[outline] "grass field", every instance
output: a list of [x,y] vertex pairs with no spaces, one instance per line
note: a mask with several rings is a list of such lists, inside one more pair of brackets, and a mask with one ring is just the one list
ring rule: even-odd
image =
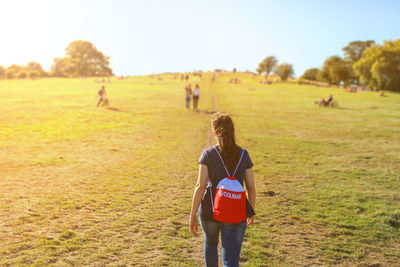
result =
[[[184,83],[164,74],[160,80],[146,76],[116,80],[106,85],[110,108],[96,107],[99,85],[92,79],[56,79],[0,81],[0,266],[18,265],[91,266],[202,266],[202,237],[192,237],[187,229],[193,188],[197,178],[197,160],[203,148],[209,144],[210,114],[216,110],[231,113],[236,123],[238,143],[248,150],[253,159],[257,191],[256,223],[248,229],[242,249],[241,265],[245,266],[324,265],[400,266],[400,95],[391,93],[385,98],[371,92],[347,93],[342,89],[313,87],[282,83],[262,85],[250,75],[239,74],[242,84],[227,84],[232,74],[222,74],[211,84],[210,75],[191,77],[190,82],[201,84],[200,112],[187,111],[184,107]],[[313,102],[332,93],[339,104],[339,109],[317,107]]]

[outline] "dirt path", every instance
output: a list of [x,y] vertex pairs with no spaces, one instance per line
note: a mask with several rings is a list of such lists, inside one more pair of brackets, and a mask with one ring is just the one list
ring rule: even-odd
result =
[[[212,87],[214,83],[211,79],[208,90],[212,97],[212,101],[214,110],[216,112],[220,112],[219,108],[217,104],[217,99],[215,94],[212,90]],[[207,133],[206,147],[211,146],[216,143],[215,138],[213,132],[209,126],[208,135]],[[202,239],[201,245],[196,247],[195,252],[197,256],[198,254],[201,258],[202,265],[204,266],[203,255],[203,241]],[[219,266],[222,266],[222,255],[221,257],[222,245],[220,241],[219,244],[218,248],[219,262]]]
[[[216,112],[220,112],[219,108],[217,104],[217,99],[215,94],[212,90],[212,87],[214,83],[213,81],[210,81],[209,87],[209,91],[212,97],[212,101],[214,110]],[[212,131],[211,128],[209,128],[208,133],[206,145],[207,147],[212,145],[215,143],[215,139]]]
[[[195,256],[198,260],[201,266],[204,266],[204,251],[203,238],[201,235],[201,238],[196,238],[195,241],[194,247],[195,247],[193,252]],[[212,90],[212,87],[214,83],[211,79],[208,88],[208,90],[211,96],[212,96],[213,108],[215,112],[219,112],[219,109],[217,105],[217,101],[216,96]],[[206,146],[206,147],[211,146],[215,143],[215,139],[210,126],[209,129],[207,133]],[[222,266],[221,253],[221,243],[219,243],[219,255],[220,260],[219,265]],[[199,226],[199,232],[202,232],[200,225]]]

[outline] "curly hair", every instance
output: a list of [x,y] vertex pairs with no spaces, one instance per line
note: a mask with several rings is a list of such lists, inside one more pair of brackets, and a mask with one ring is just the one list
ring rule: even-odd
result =
[[217,137],[219,145],[219,151],[224,162],[229,171],[232,172],[236,165],[239,159],[240,153],[240,147],[236,144],[235,129],[234,124],[229,114],[218,113],[214,113],[211,118],[212,128],[216,137]]

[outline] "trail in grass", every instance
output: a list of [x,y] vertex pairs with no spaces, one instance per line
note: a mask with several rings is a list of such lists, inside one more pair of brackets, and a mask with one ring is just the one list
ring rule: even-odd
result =
[[[215,112],[220,112],[219,108],[217,104],[217,99],[215,94],[212,89],[213,84],[214,84],[213,80],[211,80],[209,86],[209,91],[212,98],[213,107]],[[213,144],[215,141],[213,133],[211,129],[211,127],[209,127],[207,141],[207,147],[213,145]]]
[[[215,112],[220,112],[219,108],[217,104],[217,98],[213,90],[213,86],[214,82],[211,78],[208,89],[211,96],[212,100],[213,107]],[[215,142],[215,140],[213,132],[210,126],[209,128],[206,143],[206,147],[212,146]],[[200,245],[196,247],[195,252],[196,250],[196,255],[200,255],[200,259],[203,260],[203,246]],[[222,245],[220,241],[218,247],[219,261],[219,265],[222,266],[223,265],[222,260],[222,255],[221,250],[222,252]]]
[[[194,253],[195,257],[199,262],[203,262],[203,239],[201,238],[197,238],[195,244]],[[208,90],[210,94],[213,105],[213,108],[215,112],[219,112],[219,109],[218,109],[216,96],[212,89],[212,87],[214,82],[210,79],[209,85],[208,86]],[[208,127],[206,143],[206,147],[213,145],[215,142],[215,140],[211,127]],[[190,173],[189,172],[185,174],[185,179],[188,178]],[[220,250],[221,252],[221,248],[219,248],[219,255],[221,255]],[[202,231],[200,227],[199,231]],[[222,262],[220,262],[220,265],[222,265]]]

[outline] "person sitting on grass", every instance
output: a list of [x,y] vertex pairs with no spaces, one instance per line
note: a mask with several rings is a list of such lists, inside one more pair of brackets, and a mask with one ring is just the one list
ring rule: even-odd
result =
[[98,100],[97,106],[102,105],[100,104],[104,104],[106,93],[105,86],[102,86],[100,90],[98,92],[99,98],[99,102]]
[[319,102],[317,100],[316,104],[319,104],[321,106],[327,106],[333,101],[333,97],[331,93],[329,97],[326,101],[323,97]]

